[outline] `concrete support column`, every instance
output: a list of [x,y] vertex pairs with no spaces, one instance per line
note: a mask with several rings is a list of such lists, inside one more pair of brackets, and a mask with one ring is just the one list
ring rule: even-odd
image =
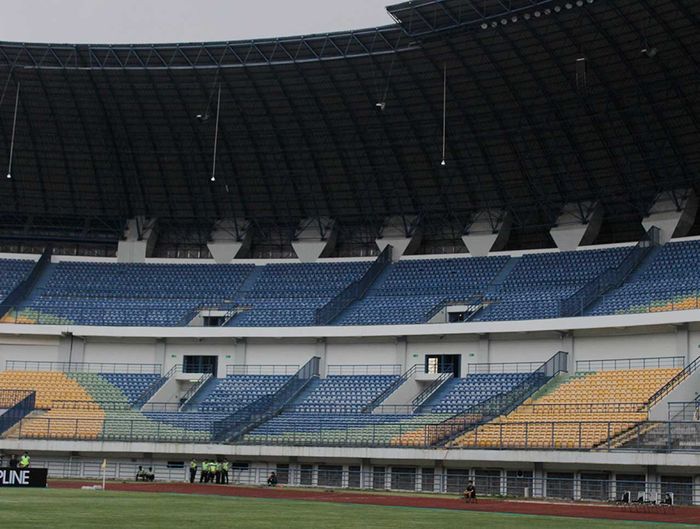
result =
[[662,192],[657,197],[649,212],[642,221],[643,228],[647,231],[653,226],[660,229],[660,244],[664,244],[674,237],[683,237],[689,232],[694,222],[697,213],[698,201],[695,192],[691,189],[675,190]]
[[228,263],[237,257],[244,257],[248,255],[252,240],[252,233],[249,222],[242,219],[223,219],[216,222],[210,235],[210,239],[207,246],[214,259],[217,263]]
[[247,365],[247,338],[236,338],[235,343],[235,357],[234,363],[237,365]]
[[646,485],[645,490],[647,494],[647,499],[650,500],[658,499],[660,495],[660,476],[656,467],[656,466],[651,465],[646,467]]
[[550,228],[550,235],[559,249],[563,251],[569,251],[574,250],[580,246],[592,243],[598,235],[603,219],[603,206],[598,202],[590,202],[567,203],[562,209],[554,227]]
[[531,493],[533,497],[544,497],[546,493],[546,484],[545,480],[546,476],[542,463],[535,463],[533,471],[533,484]]
[[75,336],[71,333],[63,333],[60,338],[58,349],[58,362],[75,363],[80,363],[84,362],[85,341],[82,337]]
[[465,234],[462,239],[469,252],[473,256],[486,256],[492,251],[498,251],[504,248],[508,240],[510,234],[512,222],[512,218],[510,213],[502,210],[486,209],[475,213],[470,223],[465,228]]
[[144,217],[136,217],[127,221],[127,227],[123,235],[123,239],[118,242],[117,257],[117,262],[132,263],[143,263],[147,257],[151,256],[156,243],[157,237],[156,229],[157,219],[147,219]]
[[352,465],[344,465],[342,466],[341,487],[344,488],[348,488],[349,484],[349,478],[350,466]]
[[297,229],[295,238],[292,242],[292,246],[297,256],[301,262],[313,262],[332,253],[335,247],[337,235],[335,228],[335,221],[327,217],[322,217],[318,218],[308,218],[301,221]]
[[161,364],[162,368],[162,374],[168,373],[169,369],[177,362],[168,362],[166,355],[166,340],[163,338],[157,338],[154,344],[154,356],[156,364]]
[[295,458],[290,458],[289,467],[289,475],[288,482],[289,486],[300,486],[300,477],[301,471],[300,464],[296,462]]
[[422,239],[422,234],[418,222],[418,218],[414,216],[408,217],[395,216],[386,219],[382,228],[380,237],[375,241],[380,251],[383,251],[386,246],[390,244],[393,248],[392,253],[392,260],[397,261],[404,255],[409,255],[415,252],[419,245]]
[[400,337],[396,337],[396,363],[401,365],[401,373],[405,372],[409,368],[408,363],[408,356],[407,337],[403,336],[398,336]]
[[490,348],[490,335],[486,334],[481,334],[483,335],[479,335],[478,348],[478,355],[477,363],[491,363]]
[[370,459],[362,459],[360,466],[360,488],[365,489],[372,489],[373,475],[373,471],[371,461]]
[[576,370],[576,358],[574,342],[574,337],[573,332],[569,331],[565,331],[561,333],[561,341],[560,350],[563,351],[568,352],[568,366],[567,366],[569,373],[574,373]]
[[442,493],[446,491],[446,473],[445,469],[440,461],[436,461],[434,468],[434,491]]
[[327,360],[327,338],[319,338],[316,340],[315,351],[315,355],[320,358],[319,367],[319,373],[321,377],[325,377],[327,373],[327,369],[328,365]]
[[577,501],[581,499],[581,485],[580,472],[575,472],[574,474],[573,489],[573,498],[576,502]]
[[676,355],[684,357],[686,365],[692,360],[690,356],[689,331],[688,324],[680,324],[675,327],[675,331]]

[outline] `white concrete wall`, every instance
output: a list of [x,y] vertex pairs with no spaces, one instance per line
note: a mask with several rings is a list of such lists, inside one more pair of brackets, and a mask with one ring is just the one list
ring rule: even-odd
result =
[[59,354],[60,336],[22,336],[0,335],[0,371],[5,369],[7,360],[44,361],[59,361]]
[[0,326],[0,369],[4,369],[6,360],[17,360],[106,363],[162,364],[164,372],[183,361],[184,355],[214,355],[219,357],[219,376],[225,376],[227,365],[303,365],[313,356],[321,356],[323,365],[365,365],[370,364],[399,365],[402,372],[416,364],[424,364],[427,354],[457,354],[462,358],[462,373],[466,373],[469,363],[534,362],[544,361],[561,349],[572,354],[571,370],[575,360],[587,360],[687,356],[691,360],[700,353],[700,329],[680,330],[671,326],[655,326],[620,329],[591,329],[569,333],[549,332],[477,334],[339,338],[253,338],[241,339],[217,337],[205,338],[126,338],[107,336],[73,337],[72,348],[70,336],[45,336],[1,334],[4,326]]

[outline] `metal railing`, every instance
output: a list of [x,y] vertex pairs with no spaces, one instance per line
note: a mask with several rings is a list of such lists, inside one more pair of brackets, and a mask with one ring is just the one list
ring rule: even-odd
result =
[[138,409],[146,403],[151,398],[155,395],[158,391],[169,379],[182,370],[182,365],[178,364],[173,367],[159,379],[155,381],[141,393],[133,403],[133,408]]
[[6,360],[6,371],[40,371],[75,372],[104,373],[135,374],[160,374],[162,371],[162,364],[107,363],[64,362],[40,361]]
[[[464,321],[468,321],[472,316],[479,312],[483,305],[484,294],[480,292],[462,297],[450,296],[446,296],[424,315],[425,322],[430,320],[442,310],[454,305],[463,305],[470,308],[468,316]],[[416,295],[420,295],[418,291]]]
[[[229,474],[230,485],[265,486],[270,472],[276,470],[279,485],[289,488],[358,489],[382,491],[418,492],[461,496],[469,481],[474,482],[478,497],[533,499],[550,499],[604,502],[611,508],[633,508],[640,498],[646,503],[643,507],[651,512],[650,502],[663,502],[669,493],[673,495],[674,505],[700,505],[700,486],[694,483],[692,476],[680,475],[665,475],[655,480],[647,480],[643,474],[631,479],[633,473],[615,473],[604,470],[558,471],[536,474],[527,466],[508,468],[475,468],[469,465],[441,470],[431,467],[417,467],[410,464],[387,466],[328,464],[308,464],[304,468],[294,465],[277,466],[273,463],[250,464],[233,462]],[[103,459],[74,457],[62,459],[32,456],[32,467],[46,468],[51,479],[101,480],[104,470],[107,480],[130,481],[134,479],[140,465],[152,466],[156,481],[173,482],[187,481],[188,476],[187,464],[177,467],[165,461],[148,459],[134,461],[109,458],[103,470]],[[620,501],[627,491],[632,502],[628,507]]]
[[415,364],[405,372],[395,381],[390,385],[380,394],[369,403],[362,408],[362,413],[369,413],[376,408],[405,382],[415,375],[419,367],[423,366],[420,364]]
[[455,375],[451,372],[439,373],[439,376],[433,381],[420,393],[412,400],[411,405],[414,411],[420,411],[422,407],[439,388],[448,380],[452,379]]
[[211,372],[209,372],[201,375],[199,379],[194,383],[192,385],[185,394],[181,397],[180,402],[181,402],[180,406],[179,411],[182,411],[188,405],[190,401],[197,393],[213,376]]
[[576,361],[576,372],[590,372],[616,370],[645,369],[668,368],[682,368],[685,364],[685,357],[679,356],[671,356],[669,357],[635,358],[617,359],[589,360],[580,360]]
[[0,390],[0,408],[7,410],[0,415],[0,433],[7,431],[35,409],[36,392],[27,390]]
[[352,375],[401,375],[401,364],[367,364],[365,365],[328,365],[326,371],[327,376]]
[[[116,327],[182,327],[184,318],[189,309],[168,308],[164,307],[150,308],[135,307],[127,301],[121,304],[115,302],[107,309],[98,309],[87,307],[77,307],[67,304],[54,303],[50,308],[51,312],[45,312],[29,307],[18,310],[10,309],[0,320],[3,324],[17,324],[59,326],[71,326],[78,325]],[[92,297],[87,295],[75,296],[79,299],[86,299]]]
[[425,433],[433,445],[444,443],[476,425],[486,423],[496,417],[508,414],[537,391],[552,378],[561,372],[566,372],[568,363],[568,353],[559,351],[533,371],[519,384],[506,392],[494,396],[478,404],[468,407],[437,424],[427,426]]
[[294,375],[299,369],[299,364],[294,365],[226,365],[226,375]]
[[699,356],[678,373],[662,387],[650,397],[647,403],[649,408],[654,405],[666,396],[681,383],[700,366],[700,357]]
[[53,251],[53,247],[49,244],[43,251],[41,256],[25,279],[18,284],[4,299],[0,304],[0,321],[7,322],[6,317],[11,313],[15,306],[21,303],[28,295],[45,269],[50,264]]
[[495,363],[469,363],[467,367],[467,374],[478,374],[482,373],[491,374],[516,373],[530,373],[536,370],[543,365],[543,361],[538,361],[534,362],[517,362]]
[[618,266],[609,268],[583,286],[569,297],[561,301],[559,307],[559,317],[567,317],[581,315],[591,305],[607,292],[621,285],[638,267],[651,251],[655,247],[659,245],[659,228],[652,226],[640,240],[629,252]]
[[667,419],[670,421],[700,421],[700,402],[696,401],[680,402],[669,402],[668,405]]
[[263,396],[241,409],[236,411],[228,417],[213,424],[212,435],[214,440],[219,441],[235,438],[279,413],[312,379],[319,376],[320,357],[312,357],[304,366],[273,394]]
[[315,311],[315,321],[316,325],[325,325],[329,324],[349,306],[353,302],[363,297],[367,291],[378,277],[386,268],[391,263],[392,257],[392,246],[388,244],[378,256],[362,277],[349,285],[322,307]]

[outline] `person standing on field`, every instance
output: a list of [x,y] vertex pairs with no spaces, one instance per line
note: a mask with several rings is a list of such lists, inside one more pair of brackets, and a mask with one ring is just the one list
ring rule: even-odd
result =
[[196,477],[197,469],[197,463],[195,459],[193,458],[190,462],[189,475],[189,479],[191,484],[194,483]]

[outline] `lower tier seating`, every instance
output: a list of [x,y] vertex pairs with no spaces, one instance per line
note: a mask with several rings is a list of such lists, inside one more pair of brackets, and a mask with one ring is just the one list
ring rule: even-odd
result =
[[606,371],[576,374],[552,388],[540,397],[529,400],[510,413],[464,434],[450,444],[455,447],[504,448],[592,448],[625,431],[647,418],[646,403],[652,395],[681,370],[676,368],[661,368]]

